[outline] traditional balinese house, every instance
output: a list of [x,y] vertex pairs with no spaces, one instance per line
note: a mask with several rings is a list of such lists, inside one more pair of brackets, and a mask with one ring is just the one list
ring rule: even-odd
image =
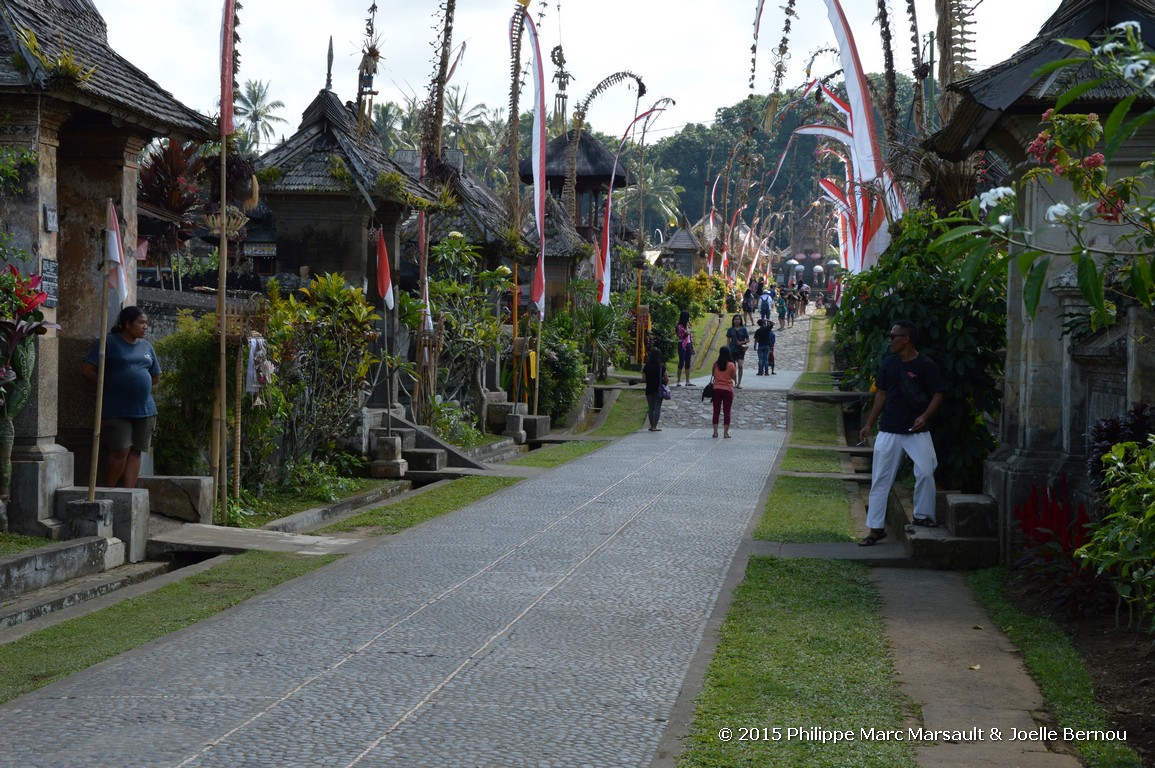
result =
[[662,259],[672,261],[672,268],[685,276],[691,276],[704,269],[706,250],[692,230],[687,220],[683,220],[678,229],[666,240],[662,244],[659,249]]
[[[588,132],[582,131],[577,142],[575,189],[575,209],[571,226],[587,244],[596,244],[602,233],[602,224],[605,212],[605,197],[610,191],[611,175],[613,179],[613,190],[636,184],[636,179],[630,170],[619,162],[615,170],[615,155]],[[574,279],[578,258],[592,255],[593,251],[586,247],[573,252],[554,255],[547,246],[546,275],[546,295],[553,302],[565,294],[566,286]],[[545,172],[548,191],[555,200],[561,201],[566,177],[567,155],[576,131],[572,130],[548,142],[545,149],[546,161]],[[534,181],[529,157],[519,163],[518,171],[521,182],[531,185]],[[612,236],[627,243],[637,240],[630,231],[616,227]],[[568,220],[570,215],[559,206]]]
[[261,157],[258,164],[262,200],[274,214],[276,232],[274,271],[294,273],[307,266],[312,273],[340,273],[354,286],[368,280],[369,295],[380,301],[376,293],[376,261],[370,229],[382,227],[393,270],[398,268],[400,226],[415,205],[434,203],[436,195],[389,157],[372,130],[361,132],[356,106],[343,103],[328,86],[321,90],[305,111],[299,128],[293,135]]
[[[426,216],[426,242],[430,245],[440,242],[451,232],[459,232],[472,244],[478,247],[486,269],[494,269],[502,265],[512,268],[517,243],[509,242],[510,221],[507,204],[496,193],[465,168],[465,156],[461,150],[445,150],[439,168],[440,180],[425,180],[431,186],[445,184],[456,203],[449,209],[432,212]],[[415,288],[418,273],[419,235],[418,219],[415,214],[404,223],[401,235],[402,246],[401,283],[404,288]],[[394,152],[394,159],[412,175],[419,174],[419,153],[415,149]],[[519,237],[522,252],[536,254],[537,237],[530,237],[523,221]],[[519,277],[528,283],[528,275],[523,272]]]
[[[1045,285],[1035,317],[1029,317],[1023,301],[1023,278],[1017,267],[1009,269],[1006,366],[1003,406],[999,427],[999,450],[988,460],[984,475],[985,490],[998,502],[1004,543],[1012,523],[1014,507],[1026,498],[1033,484],[1042,489],[1066,473],[1073,488],[1085,488],[1088,427],[1098,419],[1121,415],[1134,403],[1155,399],[1155,354],[1145,341],[1155,330],[1148,312],[1122,301],[1116,325],[1078,341],[1064,330],[1068,316],[1085,312],[1070,259],[1055,257],[1047,269]],[[1042,75],[1032,74],[1045,64],[1077,54],[1059,38],[1100,40],[1110,27],[1125,21],[1139,21],[1146,47],[1155,49],[1155,4],[1147,0],[1064,0],[1033,40],[1007,60],[950,86],[958,104],[950,121],[926,142],[928,147],[946,160],[961,161],[979,149],[994,152],[1019,173],[1035,164],[1026,149],[1040,131],[1041,114],[1074,86],[1100,78],[1091,63]],[[1064,231],[1046,227],[1045,211],[1057,199],[1072,196],[1069,184],[1059,180],[1053,185],[1025,184],[1017,201],[1021,224],[1040,233],[1040,245],[1060,251],[1072,246]],[[1080,94],[1064,111],[1070,113],[1095,112],[1105,116],[1132,90],[1119,81],[1104,81]],[[1149,128],[1127,141],[1114,157],[1113,172],[1129,175],[1152,157],[1155,135]],[[1084,235],[1108,243],[1121,233],[1100,227]],[[1134,104],[1136,111],[1149,109],[1151,102]]]
[[45,306],[45,317],[60,324],[60,330],[35,339],[38,359],[30,401],[17,417],[9,521],[11,529],[35,535],[62,536],[66,524],[53,513],[56,489],[87,480],[93,429],[95,390],[80,376],[79,361],[105,329],[101,324],[102,240],[110,200],[117,211],[125,251],[129,304],[135,300],[138,159],[145,146],[157,136],[178,140],[209,138],[213,132],[208,119],[178,102],[154,80],[109,48],[105,22],[91,0],[2,0],[0,10],[0,145],[23,155],[20,189],[10,189],[0,202],[0,215],[12,249],[22,252],[20,269],[45,274],[50,296]]

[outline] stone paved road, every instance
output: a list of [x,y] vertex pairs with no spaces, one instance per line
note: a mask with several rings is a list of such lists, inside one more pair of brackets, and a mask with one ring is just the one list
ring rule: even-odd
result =
[[[677,425],[674,407],[663,433],[637,432],[597,452],[442,518],[433,520],[205,621],[0,707],[3,760],[21,768],[238,768],[542,766],[649,766],[726,575],[782,443],[783,431],[735,427],[733,440],[712,440],[708,429]],[[780,336],[780,375],[752,378],[737,400],[740,414],[784,396],[759,382],[788,382],[797,375],[783,370],[806,323]],[[717,478],[726,476],[726,501],[719,504]]]

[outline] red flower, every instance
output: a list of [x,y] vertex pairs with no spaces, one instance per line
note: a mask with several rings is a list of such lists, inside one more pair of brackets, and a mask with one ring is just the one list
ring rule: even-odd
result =
[[1083,159],[1083,166],[1087,169],[1092,169],[1102,167],[1105,162],[1105,156],[1101,153],[1095,153]]

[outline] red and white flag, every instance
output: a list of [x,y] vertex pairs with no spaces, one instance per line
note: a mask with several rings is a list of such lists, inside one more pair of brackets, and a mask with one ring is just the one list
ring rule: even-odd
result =
[[222,137],[230,135],[235,132],[233,93],[234,59],[235,0],[225,0],[224,4],[220,46],[221,58],[221,97],[220,128]]
[[128,295],[126,272],[121,244],[121,237],[117,213],[114,204],[110,199],[108,203],[107,220],[106,255],[108,274],[108,286],[116,291],[120,307],[126,303]]
[[377,286],[379,295],[383,298],[386,308],[390,310],[394,309],[394,300],[388,252],[382,230],[378,230],[377,245]]
[[[534,210],[539,242],[536,266],[531,284],[531,301],[538,306],[539,319],[545,319],[545,250],[546,246],[545,209],[547,186],[545,170],[546,123],[545,86],[543,65],[537,30],[532,20],[524,9],[527,2],[516,13],[524,14],[525,30],[528,34],[531,45],[534,105],[531,152],[531,161],[534,189]],[[511,22],[511,49],[514,44],[514,28]]]

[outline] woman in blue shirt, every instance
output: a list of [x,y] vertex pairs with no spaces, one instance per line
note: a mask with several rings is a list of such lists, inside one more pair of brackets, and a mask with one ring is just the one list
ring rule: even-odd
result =
[[[108,450],[105,469],[105,484],[109,487],[136,487],[140,472],[142,453],[149,451],[157,414],[151,388],[158,382],[161,371],[159,361],[151,343],[144,338],[148,330],[148,316],[137,306],[127,306],[120,312],[116,324],[106,339],[105,366],[101,431]],[[82,372],[87,379],[95,384],[97,380],[99,351],[95,345],[82,362]]]

